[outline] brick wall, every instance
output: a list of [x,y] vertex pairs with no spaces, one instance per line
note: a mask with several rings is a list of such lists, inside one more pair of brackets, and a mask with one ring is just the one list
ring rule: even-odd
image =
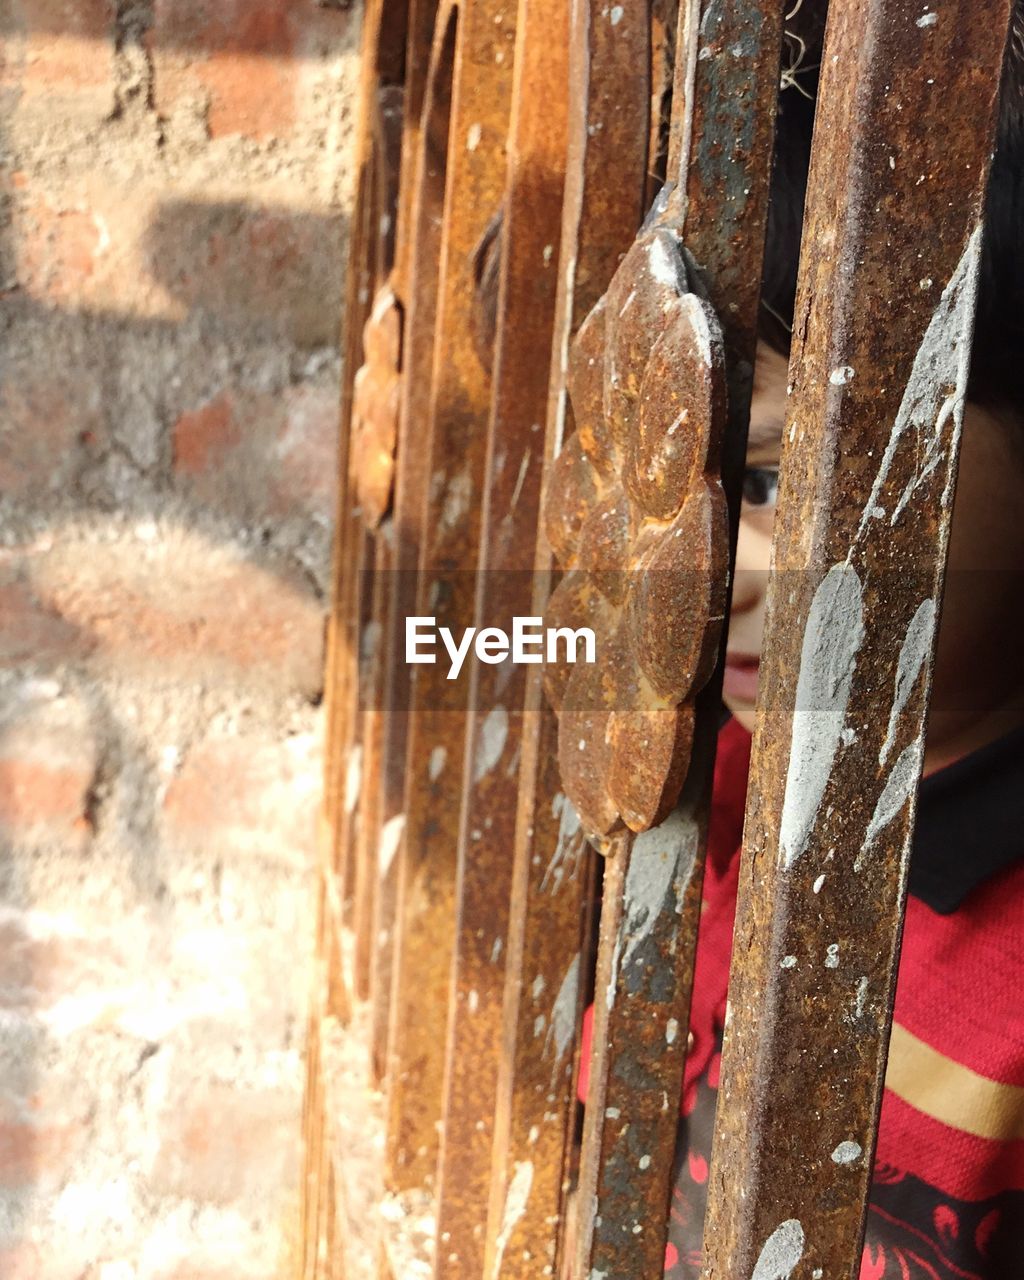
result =
[[321,668],[337,419],[338,333],[349,178],[346,168],[358,19],[337,6],[308,0],[0,0],[0,967],[0,1276],[5,1280],[264,1280],[284,1274],[297,1183],[303,1013],[312,936],[308,880],[319,777]]

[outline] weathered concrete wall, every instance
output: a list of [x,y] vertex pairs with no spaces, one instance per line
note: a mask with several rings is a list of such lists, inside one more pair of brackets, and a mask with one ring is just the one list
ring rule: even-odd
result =
[[309,877],[319,776],[321,664],[336,442],[339,325],[357,16],[313,0],[0,0],[0,1113],[0,1277],[9,1280],[261,1280],[282,1275],[297,1186],[303,1019],[311,938]]

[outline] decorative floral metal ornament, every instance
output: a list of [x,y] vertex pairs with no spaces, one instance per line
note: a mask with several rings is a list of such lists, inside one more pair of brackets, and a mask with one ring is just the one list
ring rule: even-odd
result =
[[591,627],[597,639],[594,665],[550,664],[545,685],[559,717],[559,759],[563,784],[590,838],[598,847],[624,826],[638,833],[663,821],[679,799],[691,757],[695,697],[713,672],[725,609],[728,550],[727,509],[717,470],[726,405],[724,361],[720,327],[708,303],[692,291],[678,237],[669,227],[655,225],[643,231],[620,265],[606,293],[581,326],[571,352],[567,385],[577,428],[556,459],[545,505],[545,527],[556,557],[567,571],[548,604],[547,626]]
[[365,524],[372,529],[377,527],[390,507],[393,485],[401,387],[400,373],[402,322],[400,306],[390,287],[385,285],[377,293],[371,313],[364,327],[364,362],[354,378],[352,417],[352,471],[357,497]]

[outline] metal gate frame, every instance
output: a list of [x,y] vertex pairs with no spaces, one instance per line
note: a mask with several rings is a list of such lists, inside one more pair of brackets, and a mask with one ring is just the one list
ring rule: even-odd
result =
[[[317,968],[308,1057],[303,1277],[341,1276],[320,1043],[321,1020],[370,999],[373,1067],[388,1096],[387,1185],[434,1204],[436,1280],[660,1278],[682,1072],[755,346],[785,5],[751,1],[369,0],[364,21],[356,202],[348,293],[341,491],[328,674],[328,746]],[[972,328],[982,209],[1009,15],[1007,0],[935,0],[924,23],[909,0],[830,2],[805,218],[765,640],[705,1241],[705,1280],[857,1275],[884,1074]],[[407,667],[401,650],[405,617],[428,612],[456,627],[542,614],[595,623],[602,655],[596,671],[480,666],[453,687],[439,667]],[[583,1007],[596,991],[590,1093],[579,1145],[574,1091]]]

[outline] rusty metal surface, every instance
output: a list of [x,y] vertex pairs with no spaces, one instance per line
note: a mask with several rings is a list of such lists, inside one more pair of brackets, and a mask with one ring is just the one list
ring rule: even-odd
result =
[[383,663],[382,640],[386,627],[394,538],[393,524],[389,519],[376,531],[373,572],[370,589],[370,619],[362,637],[361,672],[361,775],[354,855],[354,876],[351,926],[354,937],[353,981],[355,995],[361,1000],[370,999],[372,956],[375,948],[378,886],[379,882],[378,845],[382,799],[383,697]]
[[[480,522],[479,496],[483,479],[491,388],[490,371],[482,365],[473,340],[473,254],[504,191],[516,14],[508,0],[471,0],[458,11],[433,383],[422,445],[430,450],[430,479],[416,612],[461,631],[472,619]],[[448,682],[444,663],[417,668],[408,728],[406,824],[400,857],[403,887],[389,1085],[389,1176],[393,1187],[434,1184],[443,1091],[445,1035],[455,920],[456,857],[467,704],[466,682]]]
[[430,400],[450,105],[454,33],[430,66],[436,0],[413,0],[410,16],[402,164],[395,265],[391,279],[404,314],[405,343],[393,504],[394,551],[388,588],[389,598],[382,641],[383,735],[381,747],[382,792],[377,833],[371,839],[377,851],[378,865],[371,986],[373,1000],[371,1062],[379,1080],[386,1074],[397,939],[394,928],[398,906],[400,859],[396,856],[404,831],[408,713],[413,668],[404,662],[402,618],[415,610],[415,587],[424,528],[429,458],[422,444],[422,427]]
[[353,511],[356,499],[350,488],[350,445],[354,382],[362,360],[362,337],[383,262],[384,245],[390,245],[391,236],[381,221],[387,201],[396,198],[394,141],[403,98],[404,50],[408,0],[368,0],[363,18],[361,71],[355,141],[356,189],[348,250],[343,351],[344,359],[339,430],[339,501],[332,560],[332,603],[325,668],[325,700],[327,711],[327,748],[325,758],[325,810],[333,827],[339,817],[351,701],[348,689],[353,676],[353,539],[357,536]]
[[[556,724],[542,697],[540,667],[527,667],[520,738],[519,790],[513,839],[502,850],[511,879],[502,1042],[492,1140],[492,1168],[484,1274],[508,1278],[552,1274],[563,1209],[565,1171],[571,1160],[576,1049],[590,958],[587,946],[593,878],[592,855],[559,783],[555,748]],[[547,406],[536,409],[545,433],[533,446],[543,452],[545,476],[567,428],[563,365],[568,339],[609,281],[642,218],[651,92],[645,69],[649,37],[647,5],[627,3],[615,25],[588,3],[571,6],[574,25],[569,44],[569,113],[566,185],[560,238],[554,237],[558,287]],[[551,555],[545,539],[520,527],[518,545],[529,548],[533,593],[520,612],[539,617],[550,590]]]
[[[780,52],[782,5],[719,4],[686,5],[680,16],[667,190],[637,245],[631,279],[623,274],[578,337],[571,395],[593,408],[580,414],[579,448],[564,461],[563,500],[548,512],[550,530],[574,569],[561,590],[574,607],[582,594],[619,639],[603,680],[553,691],[587,749],[572,758],[568,732],[559,742],[563,772],[588,810],[588,826],[608,851],[603,897],[589,1097],[586,1109],[572,1275],[661,1276],[700,896],[720,679],[713,665],[724,639],[726,570],[731,559],[748,414]],[[651,613],[673,611],[669,646],[627,598],[653,593]],[[670,569],[661,577],[636,555],[640,517],[653,528],[652,555],[664,554]],[[591,514],[620,529],[618,545],[590,535]],[[686,328],[676,319],[678,350],[662,362],[657,343],[672,343],[672,311],[690,318]],[[647,313],[633,334],[630,309],[640,304]],[[708,295],[720,317],[722,357]],[[650,397],[640,381],[651,365]]]
[[[390,273],[393,257],[402,116],[407,0],[375,0],[366,7],[362,37],[362,65],[356,134],[357,184],[346,287],[344,364],[340,421],[340,492],[333,558],[332,606],[325,671],[327,742],[325,769],[325,809],[335,838],[334,863],[346,894],[356,878],[351,863],[353,805],[347,803],[346,791],[358,758],[361,729],[358,707],[359,657],[362,571],[372,566],[375,552],[362,531],[363,522],[373,527],[386,511],[390,474],[380,475],[382,457],[388,449],[387,424],[393,413],[389,406],[397,397],[394,385],[400,353],[400,315],[374,297]],[[361,501],[367,499],[367,520],[362,519]],[[370,368],[360,368],[369,354]]]
[[363,330],[364,363],[355,375],[351,424],[354,490],[362,518],[369,527],[376,529],[391,505],[401,389],[401,352],[402,322],[401,311],[390,284],[385,284],[378,292]]
[[993,136],[994,100],[1008,17],[1006,0],[938,0],[923,22],[920,5],[883,0],[867,9],[855,0],[832,0],[824,58],[791,366],[792,396],[788,407],[744,852],[706,1238],[706,1280],[770,1274],[802,1279],[857,1275],[882,1087],[934,639],[970,343],[982,186]]
[[[477,259],[477,298],[485,315],[493,309],[496,321],[492,395],[483,483],[474,625],[511,627],[512,617],[529,615],[544,452],[542,429],[546,408],[558,272],[555,250],[560,234],[567,138],[568,0],[519,0],[516,21],[515,67],[508,149],[507,180],[498,218],[491,219],[484,244],[489,263]],[[458,845],[456,938],[449,1011],[443,1128],[438,1187],[438,1248],[435,1274],[448,1280],[478,1280],[483,1271],[492,1158],[493,1119],[502,1048],[502,1018],[522,728],[525,666],[474,664],[470,675],[466,751],[470,765],[462,792]],[[567,1064],[560,1026],[544,1042],[554,1072]],[[545,1003],[549,1013],[560,992],[555,986]],[[486,322],[477,342],[487,357]]]
[[569,571],[553,595],[547,615],[548,626],[590,627],[597,638],[595,665],[548,664],[546,689],[559,715],[559,756],[563,783],[588,835],[597,842],[625,828],[643,832],[663,821],[674,808],[687,773],[692,748],[693,700],[712,672],[724,617],[728,545],[726,505],[716,472],[725,411],[725,373],[721,334],[715,314],[690,288],[677,237],[670,228],[655,224],[640,235],[619,267],[606,295],[586,319],[573,345],[568,380],[577,432],[556,458],[546,512],[546,531],[562,567]]

